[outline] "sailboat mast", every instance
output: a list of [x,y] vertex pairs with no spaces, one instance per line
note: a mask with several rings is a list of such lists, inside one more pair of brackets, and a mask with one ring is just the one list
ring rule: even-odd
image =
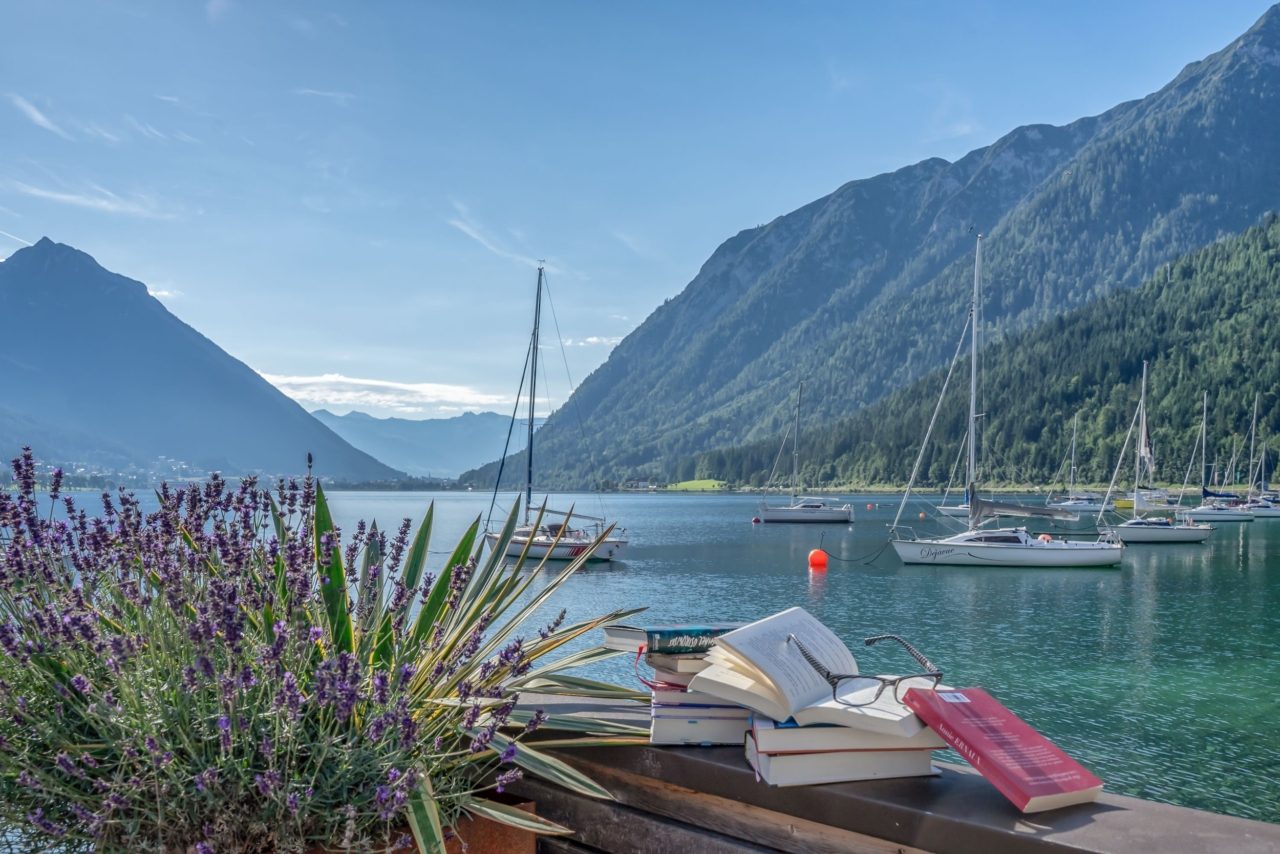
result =
[[[977,420],[976,403],[978,376],[979,321],[978,314],[980,292],[982,235],[978,234],[976,246],[973,297],[971,312],[971,364],[969,416],[967,491],[974,489],[976,484],[977,454]],[[975,496],[970,495],[971,508]]]
[[1247,497],[1252,498],[1253,492],[1253,477],[1254,473],[1253,464],[1256,441],[1256,431],[1259,396],[1255,393],[1255,398],[1252,421],[1250,431],[1249,477],[1250,481],[1247,492]]
[[1078,422],[1078,412],[1073,415],[1073,430],[1071,448],[1070,473],[1070,481],[1068,493],[1068,498],[1072,498],[1075,494],[1076,460],[1076,449]]
[[539,265],[538,270],[533,330],[530,347],[530,391],[528,405],[528,413],[526,459],[527,464],[526,483],[525,522],[528,522],[532,501],[533,457],[535,422],[535,411],[540,322],[541,298],[543,284],[544,268]]
[[1206,449],[1207,443],[1206,439],[1207,433],[1207,390],[1203,391],[1202,410],[1201,450],[1202,472],[1202,495],[1206,485],[1206,476],[1207,460]]
[[1135,442],[1135,477],[1133,497],[1134,504],[1133,509],[1134,518],[1137,518],[1139,510],[1139,489],[1141,469],[1142,450],[1145,440],[1147,427],[1146,422],[1145,399],[1145,390],[1147,375],[1147,362],[1144,360],[1140,392],[1138,431],[1137,438]]
[[791,502],[794,506],[796,502],[798,479],[799,442],[800,432],[800,416],[803,388],[803,381],[799,382],[798,388],[794,430],[793,463],[793,471],[791,479]]

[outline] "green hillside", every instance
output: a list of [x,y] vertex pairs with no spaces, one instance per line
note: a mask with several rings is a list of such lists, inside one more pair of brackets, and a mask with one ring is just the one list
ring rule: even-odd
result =
[[[1115,293],[1041,326],[997,342],[983,350],[979,411],[985,413],[981,430],[986,481],[1048,485],[1060,467],[1069,444],[1072,415],[1079,413],[1078,461],[1082,479],[1107,482],[1138,400],[1142,361],[1149,361],[1148,404],[1152,437],[1160,480],[1181,483],[1200,424],[1202,392],[1209,392],[1208,459],[1226,462],[1245,442],[1255,394],[1260,395],[1259,432],[1264,437],[1280,433],[1280,219],[1273,213],[1263,224],[1165,265],[1136,290]],[[802,455],[806,483],[853,485],[906,482],[946,372],[939,370],[856,415],[828,427],[805,427]],[[669,478],[715,477],[740,483],[763,483],[778,449],[776,440],[685,457],[667,471]],[[941,484],[948,480],[967,421],[967,357],[958,365],[922,470],[924,483]],[[964,318],[955,315],[951,323],[949,348],[959,339]]]

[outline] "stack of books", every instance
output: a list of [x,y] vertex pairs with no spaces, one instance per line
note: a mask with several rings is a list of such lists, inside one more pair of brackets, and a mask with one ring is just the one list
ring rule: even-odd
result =
[[742,624],[675,625],[644,628],[614,624],[605,627],[605,647],[635,653],[638,673],[640,658],[652,671],[652,677],[641,676],[641,680],[651,689],[651,743],[663,745],[742,745],[749,724],[750,710],[740,705],[688,688],[690,681],[709,664],[705,656],[717,637],[738,627]]
[[752,710],[745,739],[745,758],[761,779],[777,787],[885,778],[930,776],[939,773],[930,761],[932,751],[951,745],[1022,812],[1035,812],[1094,800],[1104,784],[983,690],[976,688],[909,688],[899,697],[878,679],[855,678],[859,672],[855,658],[834,633],[801,608],[794,608],[718,636],[685,690],[688,694]]

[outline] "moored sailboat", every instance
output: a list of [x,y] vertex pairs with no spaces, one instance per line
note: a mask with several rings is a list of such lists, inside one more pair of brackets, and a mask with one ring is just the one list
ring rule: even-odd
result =
[[[1176,521],[1176,517],[1162,516],[1145,516],[1135,509],[1133,518],[1117,525],[1107,526],[1099,522],[1098,531],[1115,537],[1126,544],[1139,543],[1201,543],[1215,530],[1211,525]],[[1140,507],[1139,485],[1143,482],[1144,471],[1150,478],[1154,478],[1154,457],[1151,451],[1148,435],[1145,397],[1147,364],[1144,360],[1139,404],[1135,416],[1137,431],[1135,448],[1133,506]],[[1128,437],[1121,453],[1121,461],[1127,447]],[[1102,515],[1099,511],[1099,521]]]
[[[627,544],[624,529],[617,529],[602,518],[543,508],[534,516],[532,504],[534,461],[535,409],[541,310],[545,268],[539,265],[537,281],[533,330],[527,357],[529,384],[527,430],[524,520],[509,539],[505,554],[510,557],[525,555],[526,559],[573,560],[587,553],[589,561],[608,561],[620,559]],[[485,538],[490,548],[495,548],[501,541],[501,534],[486,531]],[[495,485],[495,496],[501,477],[501,467]],[[563,521],[547,521],[548,515]]]
[[794,427],[791,480],[790,485],[790,502],[785,505],[770,504],[766,501],[759,505],[757,519],[767,523],[790,522],[815,523],[850,523],[854,517],[850,503],[842,503],[821,497],[801,496],[797,494],[799,479],[799,449],[800,419],[803,384],[802,380],[798,385]]
[[1033,535],[1024,528],[982,528],[987,521],[1003,516],[1027,516],[1075,521],[1079,518],[1076,514],[1050,507],[1031,507],[1004,504],[979,498],[976,486],[977,450],[976,446],[978,357],[982,235],[978,235],[976,245],[973,296],[970,312],[971,349],[966,491],[969,529],[956,535],[938,538],[919,538],[909,531],[900,536],[897,523],[910,495],[910,483],[891,532],[891,542],[900,559],[907,564],[1024,567],[1097,567],[1119,565],[1125,545],[1115,540],[1077,541],[1055,538],[1049,534]]

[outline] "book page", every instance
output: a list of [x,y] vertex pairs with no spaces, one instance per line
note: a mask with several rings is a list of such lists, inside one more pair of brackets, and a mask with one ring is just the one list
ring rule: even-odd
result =
[[795,634],[818,660],[835,674],[857,674],[857,664],[852,654],[833,632],[801,608],[795,607],[723,635],[716,644],[732,652],[758,669],[787,704],[789,713],[831,697],[831,686],[808,663],[794,644],[788,642],[788,635]]

